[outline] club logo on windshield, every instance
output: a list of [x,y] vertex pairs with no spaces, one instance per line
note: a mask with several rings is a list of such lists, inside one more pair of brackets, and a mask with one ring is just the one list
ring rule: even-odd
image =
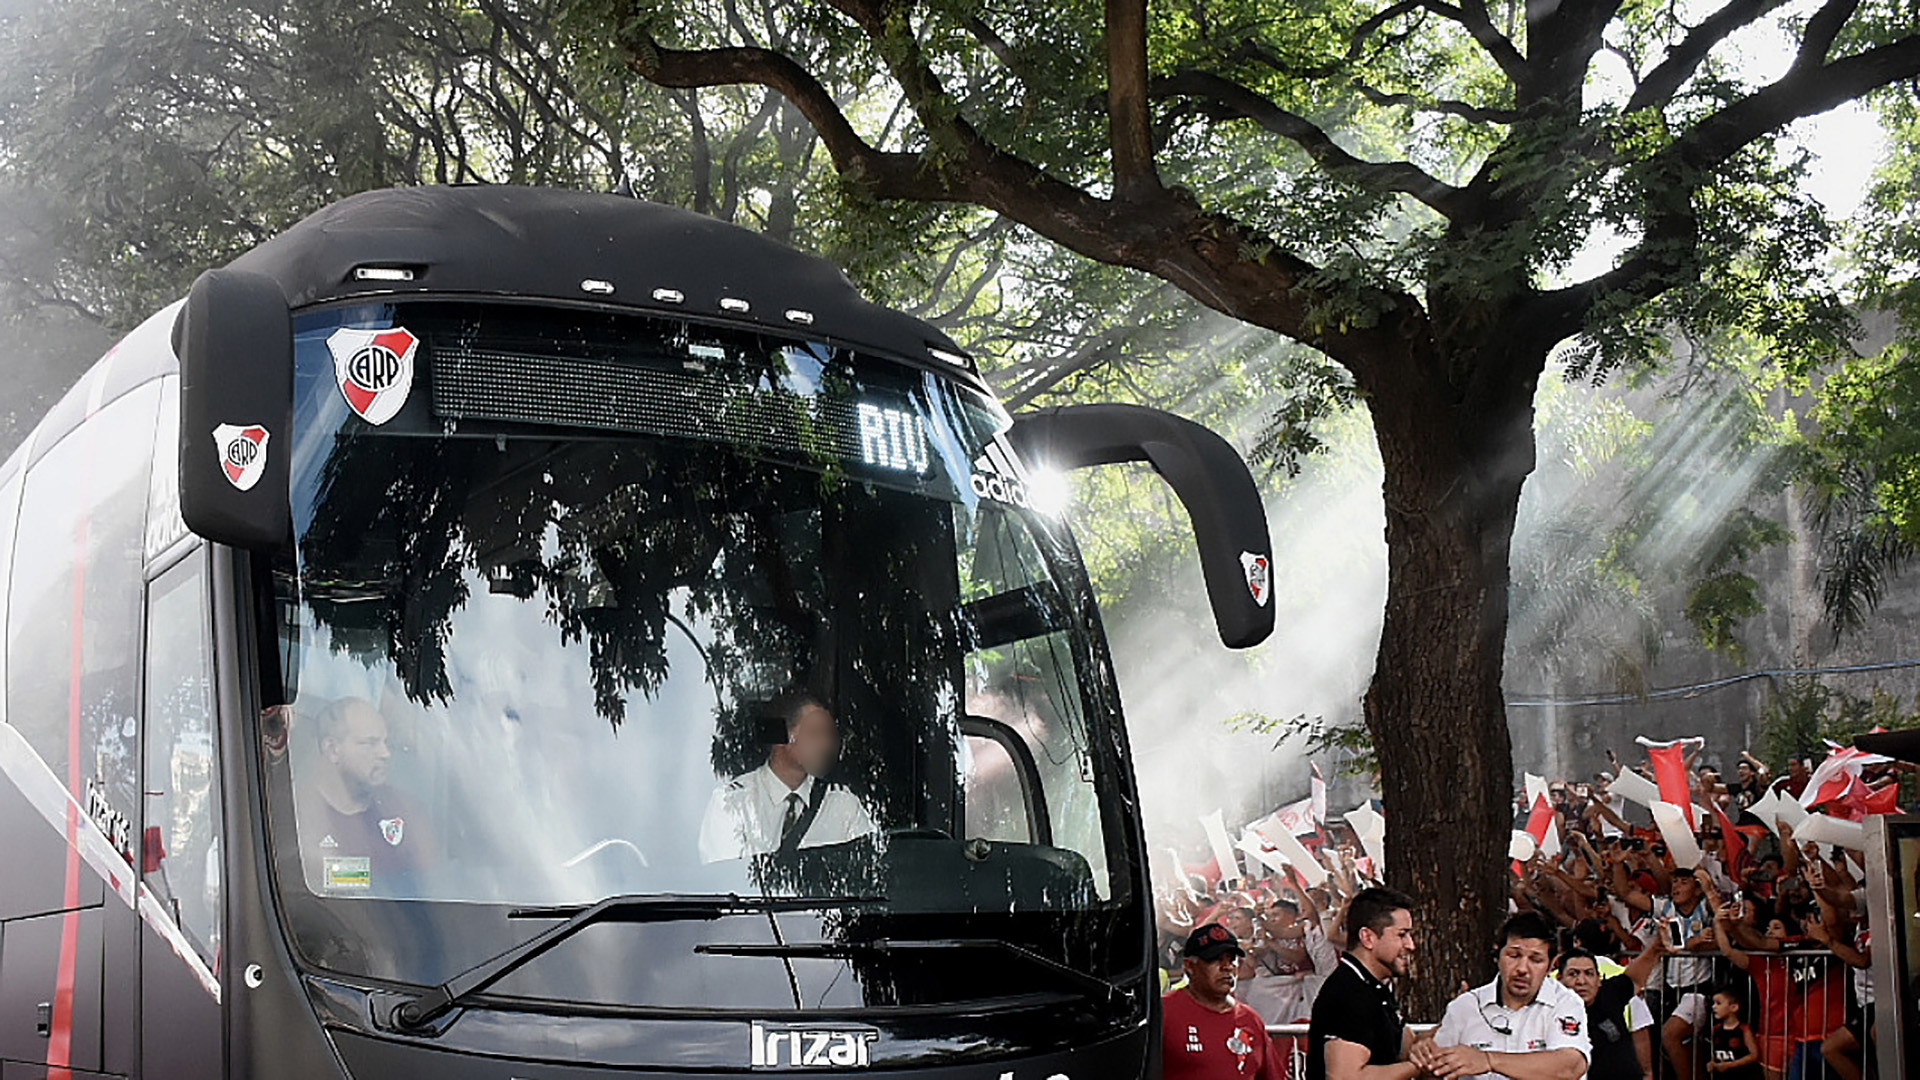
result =
[[402,842],[404,827],[404,820],[397,817],[389,819],[383,819],[378,822],[382,837],[390,846],[397,846]]
[[347,329],[336,330],[326,341],[333,358],[337,381],[344,397],[354,412],[368,423],[382,425],[395,416],[405,403],[411,390],[418,339],[402,327],[382,331]]
[[750,1066],[756,1068],[836,1068],[867,1067],[870,1062],[869,1046],[877,1038],[878,1032],[867,1029],[825,1029],[773,1028],[755,1020],[750,1026],[751,1050]]
[[1256,606],[1265,607],[1270,597],[1270,559],[1266,556],[1243,551],[1239,557],[1242,565],[1247,586]]
[[235,488],[244,492],[255,486],[263,473],[266,464],[269,433],[263,426],[222,424],[216,427],[212,433],[221,467],[226,477]]

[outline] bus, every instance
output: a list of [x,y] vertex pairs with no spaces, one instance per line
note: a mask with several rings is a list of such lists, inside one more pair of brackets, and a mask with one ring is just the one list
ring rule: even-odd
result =
[[17,1077],[453,1077],[505,1080],[842,1072],[904,1077],[1051,1080],[1158,1075],[1155,932],[1140,810],[1116,685],[1086,573],[1054,495],[1060,470],[1134,460],[1154,467],[1186,505],[1222,644],[1255,645],[1273,628],[1267,523],[1248,467],[1220,437],[1178,416],[1120,404],[1006,414],[969,355],[932,325],[866,301],[831,263],[733,225],[621,195],[497,186],[377,190],[334,203],[200,279],[101,358],[0,467],[0,772],[0,1076]]

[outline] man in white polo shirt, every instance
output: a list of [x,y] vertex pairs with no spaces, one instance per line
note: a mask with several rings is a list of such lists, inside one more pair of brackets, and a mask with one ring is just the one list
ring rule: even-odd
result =
[[836,719],[821,700],[807,692],[795,692],[781,696],[768,706],[768,719],[784,725],[785,740],[771,746],[765,765],[718,786],[711,797],[699,832],[699,850],[706,863],[840,843],[877,832],[877,826],[858,796],[824,779],[838,760],[840,745]]
[[1497,978],[1492,983],[1463,992],[1450,1003],[1432,1040],[1416,1042],[1409,1057],[1427,1073],[1449,1080],[1508,1077],[1514,1080],[1577,1080],[1585,1073],[1591,1053],[1584,1003],[1574,991],[1548,977],[1555,950],[1553,929],[1541,916],[1528,912],[1510,917],[1501,928]]

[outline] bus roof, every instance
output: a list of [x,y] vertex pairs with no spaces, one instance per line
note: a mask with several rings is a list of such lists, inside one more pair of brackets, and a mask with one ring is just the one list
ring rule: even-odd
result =
[[354,297],[474,294],[614,306],[685,318],[760,326],[771,332],[883,351],[900,358],[976,373],[972,364],[944,333],[917,318],[868,302],[833,263],[744,228],[693,212],[617,194],[497,185],[397,187],[357,194],[322,209],[235,259],[231,268],[263,274],[279,283],[292,308]]

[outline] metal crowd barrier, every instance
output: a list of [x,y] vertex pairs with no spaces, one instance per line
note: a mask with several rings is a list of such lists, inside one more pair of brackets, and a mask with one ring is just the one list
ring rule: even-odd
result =
[[[1712,1055],[1712,994],[1725,987],[1738,993],[1742,1018],[1759,1042],[1763,1062],[1784,1068],[1786,1080],[1823,1080],[1840,1075],[1825,1064],[1820,1043],[1836,1029],[1863,1014],[1855,994],[1855,970],[1825,949],[1794,949],[1781,952],[1751,952],[1749,975],[1717,952],[1667,959],[1666,970],[1679,975],[1678,965],[1690,960],[1707,960],[1711,975],[1690,990],[1702,994],[1698,1015],[1704,1018],[1690,1043],[1694,1078],[1710,1076],[1703,1067]],[[1288,1078],[1303,1076],[1309,1026],[1304,1023],[1267,1024],[1266,1031],[1289,1060]],[[1667,1016],[1656,1015],[1651,1035],[1657,1078],[1674,1075],[1665,1060],[1661,1035]],[[1870,1030],[1872,1009],[1866,1009],[1867,1026],[1860,1027],[1864,1045],[1854,1053],[1865,1065],[1865,1075],[1873,1076]],[[1677,1007],[1684,993],[1669,993],[1665,998],[1669,1011]],[[1415,1031],[1430,1031],[1436,1024],[1415,1024]],[[1649,993],[1649,1004],[1660,999]]]
[[[1745,971],[1717,952],[1669,959],[1663,963],[1668,973],[1691,960],[1707,959],[1711,976],[1687,990],[1701,993],[1705,1001],[1705,1028],[1697,1024],[1689,1049],[1693,1062],[1692,1076],[1700,1077],[1711,1054],[1711,999],[1718,989],[1734,990],[1741,1007],[1741,1018],[1754,1034],[1765,1067],[1783,1069],[1787,1080],[1821,1080],[1842,1075],[1825,1064],[1821,1043],[1864,1013],[1856,994],[1856,970],[1826,949],[1791,949],[1777,952],[1748,952],[1749,966]],[[1853,1051],[1853,1058],[1863,1064],[1872,1060],[1870,1034],[1871,1009],[1866,1009],[1867,1025],[1855,1024],[1861,1045]],[[1661,1054],[1657,1055],[1655,1077],[1674,1075]],[[1670,990],[1665,997],[1669,1010],[1677,1008],[1681,996]],[[1656,1016],[1656,1025],[1664,1025],[1667,1017]]]

